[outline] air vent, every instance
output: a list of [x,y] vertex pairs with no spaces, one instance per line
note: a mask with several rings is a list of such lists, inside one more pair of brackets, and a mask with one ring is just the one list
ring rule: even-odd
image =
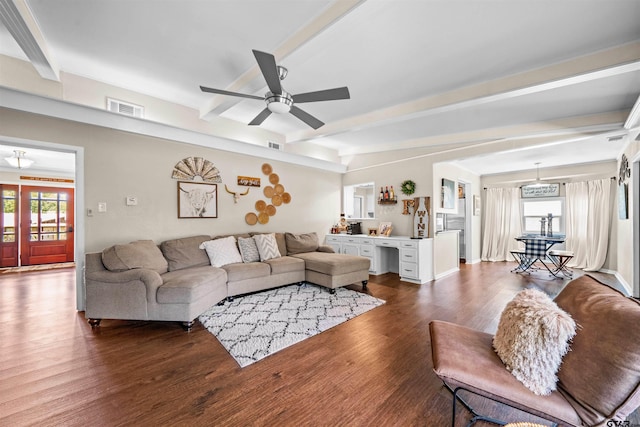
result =
[[144,107],[137,105],[118,100],[107,98],[107,107],[108,111],[109,111],[133,117],[144,118]]
[[282,145],[278,143],[270,141],[269,142],[269,148],[270,148],[282,151]]
[[618,141],[624,138],[624,135],[616,135],[618,136],[613,136],[608,138],[608,141],[611,142]]

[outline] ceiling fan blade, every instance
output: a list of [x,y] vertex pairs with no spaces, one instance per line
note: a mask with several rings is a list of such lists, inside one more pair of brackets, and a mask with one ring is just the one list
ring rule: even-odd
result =
[[269,88],[272,93],[277,94],[282,94],[282,89],[279,74],[274,56],[271,54],[255,50],[253,50],[254,55]]
[[202,86],[200,86],[201,90],[204,92],[214,93],[217,94],[242,97],[253,99],[264,100],[264,98],[258,96],[240,93],[223,90],[210,88]]
[[272,112],[267,108],[266,108],[258,114],[249,124],[250,125],[260,125],[266,118],[270,116]]
[[317,129],[324,125],[324,123],[308,113],[293,105],[289,112],[314,129]]
[[299,103],[312,102],[333,100],[350,99],[349,89],[346,87],[337,88],[324,90],[292,95],[292,98],[295,103]]

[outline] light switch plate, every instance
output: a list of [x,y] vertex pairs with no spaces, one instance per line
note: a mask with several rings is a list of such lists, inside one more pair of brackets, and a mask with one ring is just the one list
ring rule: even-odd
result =
[[99,202],[98,205],[98,212],[101,213],[107,212],[107,203],[105,202]]

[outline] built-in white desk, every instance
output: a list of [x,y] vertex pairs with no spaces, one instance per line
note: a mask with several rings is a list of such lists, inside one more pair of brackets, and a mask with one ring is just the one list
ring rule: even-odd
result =
[[332,246],[336,253],[364,256],[370,258],[370,274],[377,275],[392,272],[399,274],[401,280],[420,284],[428,282],[434,279],[433,266],[433,238],[413,239],[407,236],[374,237],[365,235],[330,234],[325,237],[325,244]]

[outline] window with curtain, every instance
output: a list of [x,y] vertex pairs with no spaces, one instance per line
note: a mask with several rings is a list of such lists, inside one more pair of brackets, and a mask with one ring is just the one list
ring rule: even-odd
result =
[[[547,217],[550,212],[553,216],[552,225],[553,233],[565,234],[564,207],[564,198],[560,197],[553,198],[529,199],[521,199],[522,223],[523,232],[527,234],[540,234],[541,230],[541,225],[540,221],[542,217]],[[545,225],[545,230],[548,228]]]

